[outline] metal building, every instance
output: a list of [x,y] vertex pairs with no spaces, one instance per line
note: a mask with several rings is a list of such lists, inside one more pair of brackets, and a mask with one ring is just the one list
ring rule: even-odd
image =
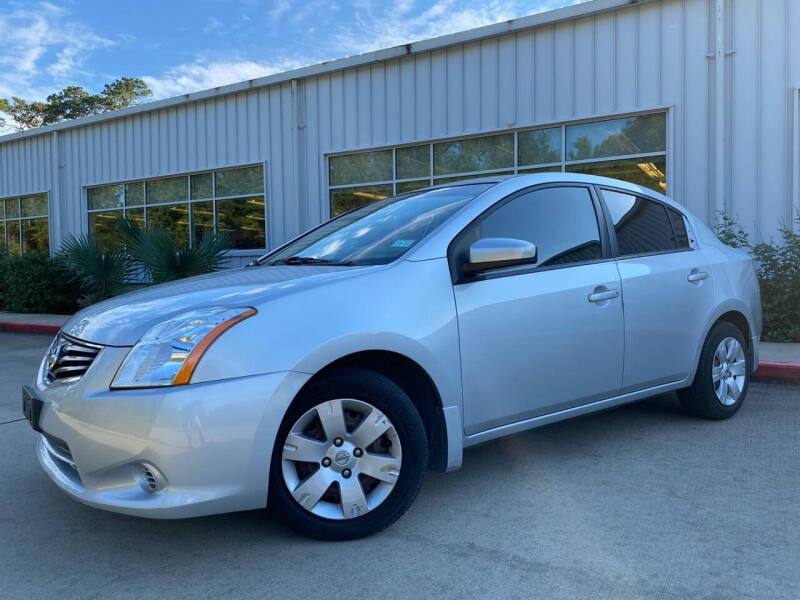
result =
[[187,243],[213,228],[232,232],[237,249],[231,251],[231,266],[239,265],[344,209],[400,191],[478,173],[547,170],[578,170],[631,179],[667,193],[711,223],[719,209],[734,215],[756,238],[769,239],[800,210],[800,0],[599,0],[490,26],[11,135],[0,138],[0,237],[13,252],[57,248],[67,235],[89,232],[105,242],[113,238],[112,220],[123,213],[150,226],[166,227]]

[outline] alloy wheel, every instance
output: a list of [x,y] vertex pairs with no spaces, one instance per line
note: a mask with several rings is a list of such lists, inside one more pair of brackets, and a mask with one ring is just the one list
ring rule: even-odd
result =
[[735,337],[726,337],[718,345],[714,355],[712,367],[712,381],[717,399],[725,406],[732,406],[737,402],[744,388],[747,376],[745,355],[743,347]]
[[354,399],[333,399],[316,405],[301,416],[290,429],[282,450],[281,464],[284,483],[296,502],[307,511],[324,518],[339,520],[359,517],[373,510],[386,500],[397,482],[402,464],[402,449],[395,427],[386,415],[367,402]]

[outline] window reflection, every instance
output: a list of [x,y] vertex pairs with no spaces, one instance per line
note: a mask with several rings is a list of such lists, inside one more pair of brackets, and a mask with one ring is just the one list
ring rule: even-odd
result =
[[124,186],[119,185],[92,188],[87,189],[88,207],[90,210],[95,209],[101,209],[118,208],[123,206],[124,190]]
[[7,231],[7,249],[11,255],[20,254],[20,221],[9,221],[6,223]]
[[38,252],[49,253],[49,226],[47,218],[38,218],[36,219],[26,219],[22,221],[22,232],[23,246],[22,251],[25,253]]
[[434,144],[434,175],[442,175],[507,168],[514,166],[514,138],[513,134],[496,135]]
[[20,253],[43,252],[49,253],[49,218],[48,193],[42,193],[9,198],[0,199],[0,252],[7,252],[12,255],[19,255]]
[[231,203],[224,205],[219,213],[220,217],[226,219],[225,229],[230,231],[236,248],[259,249],[266,247],[263,187],[263,166],[246,167],[103,186],[86,190],[90,198],[88,219],[90,235],[106,249],[118,248],[121,244],[119,232],[115,222],[123,213],[143,227],[163,229],[171,234],[179,245],[190,245],[215,231],[215,217],[212,198],[228,196]]
[[259,197],[224,200],[220,200],[216,202],[217,216],[217,231],[229,234],[233,242],[232,247],[238,249],[257,248],[265,246],[265,218],[263,197]]
[[652,189],[661,193],[666,193],[666,157],[649,157],[644,159],[632,159],[586,163],[568,164],[565,169],[569,172],[576,172],[614,178],[633,183]]
[[575,160],[665,151],[666,144],[665,113],[659,113],[634,117],[570,125],[566,127],[567,160]]
[[188,200],[188,182],[185,176],[151,180],[146,183],[147,189],[146,204],[152,204],[175,202],[182,202]]
[[189,241],[189,206],[185,205],[176,205],[158,206],[149,208],[147,215],[147,225],[149,229],[161,229],[167,231],[179,245],[188,245]]
[[215,173],[216,197],[223,197],[250,194],[257,194],[263,192],[263,170],[261,166],[243,168],[220,171]]
[[123,211],[113,211],[93,213],[89,213],[89,233],[91,238],[94,239],[100,249],[105,252],[111,250],[119,245],[120,234],[116,224],[116,220],[123,215]]
[[192,203],[191,207],[193,226],[193,242],[196,243],[200,241],[205,237],[213,234],[214,215],[213,208],[213,204],[210,200],[205,202],[200,202]]
[[519,132],[518,137],[518,143],[519,165],[531,165],[561,162],[561,127],[526,131]]
[[391,183],[384,185],[378,185],[348,188],[343,188],[331,190],[331,210],[332,216],[337,216],[351,210],[391,196],[393,192]]
[[392,150],[383,150],[382,151],[366,152],[331,157],[329,161],[330,175],[330,185],[337,185],[376,181],[384,181],[391,180],[393,176],[392,161]]
[[397,148],[396,153],[396,177],[399,179],[406,179],[430,176],[430,146],[427,144],[419,146]]

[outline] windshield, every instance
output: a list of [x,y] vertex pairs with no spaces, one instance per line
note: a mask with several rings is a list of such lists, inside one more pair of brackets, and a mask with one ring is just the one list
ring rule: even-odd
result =
[[409,250],[467,202],[493,185],[489,183],[480,183],[441,188],[385,199],[346,213],[326,223],[283,248],[261,260],[259,264],[301,264],[366,265],[386,264],[393,261]]

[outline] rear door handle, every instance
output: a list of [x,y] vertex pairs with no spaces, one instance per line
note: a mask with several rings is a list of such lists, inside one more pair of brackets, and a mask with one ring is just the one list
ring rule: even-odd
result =
[[709,277],[709,273],[695,270],[693,270],[687,277],[688,282],[696,282],[704,280]]
[[615,298],[619,296],[619,290],[606,290],[608,291],[596,292],[589,294],[588,299],[591,302],[600,302],[608,300]]

